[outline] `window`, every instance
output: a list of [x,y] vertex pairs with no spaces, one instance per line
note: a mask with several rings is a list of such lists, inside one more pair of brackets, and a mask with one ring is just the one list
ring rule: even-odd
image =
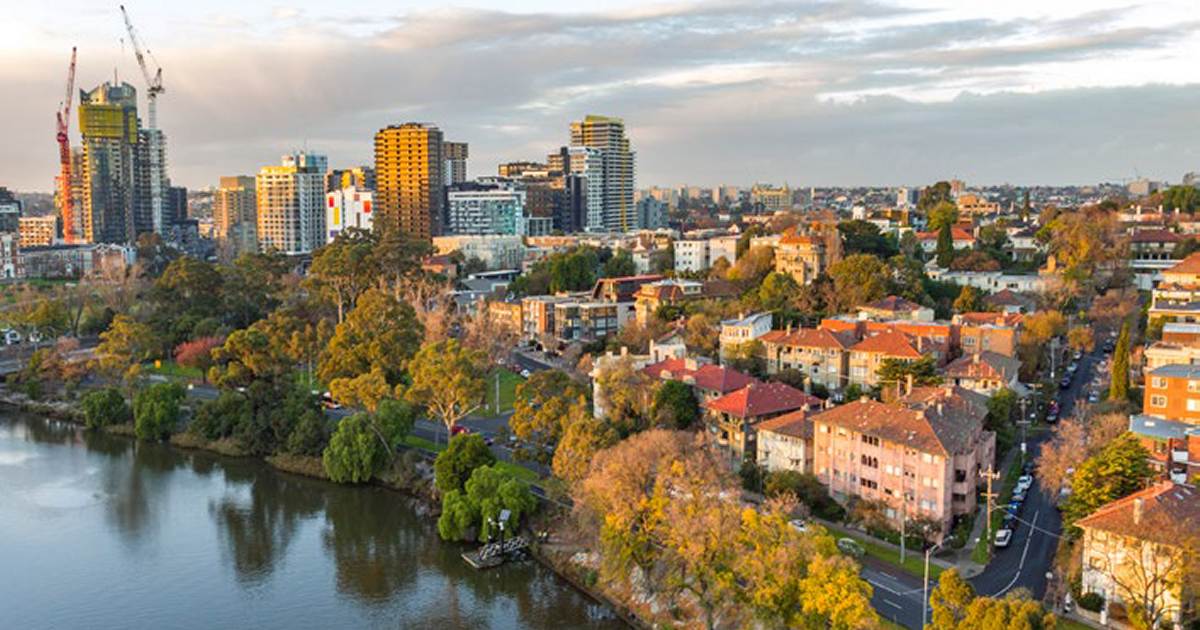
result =
[[964,470],[955,470],[955,483],[962,483],[966,481],[967,477],[967,472]]
[[1162,377],[1152,377],[1152,387],[1158,389],[1162,389],[1166,388],[1166,379]]
[[863,434],[862,437],[862,442],[874,446],[878,446],[880,442],[879,438],[874,436]]
[[865,479],[860,479],[860,485],[865,488],[872,489],[877,489],[878,485],[876,481],[867,479],[863,478]]
[[875,457],[865,455],[861,455],[860,461],[862,465],[872,468],[878,468],[878,459]]
[[1200,392],[1200,380],[1189,380],[1187,384],[1187,391],[1190,393],[1195,393]]
[[1200,399],[1188,399],[1186,405],[1187,411],[1193,412],[1200,411]]
[[1162,395],[1152,395],[1150,398],[1150,405],[1153,407],[1166,407],[1166,397]]

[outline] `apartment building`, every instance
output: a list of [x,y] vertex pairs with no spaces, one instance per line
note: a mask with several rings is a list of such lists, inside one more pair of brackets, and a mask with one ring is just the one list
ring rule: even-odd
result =
[[917,388],[895,402],[885,404],[864,398],[813,415],[813,465],[816,476],[829,487],[832,498],[844,504],[854,497],[885,502],[887,516],[898,530],[901,520],[922,516],[940,525],[939,539],[950,532],[954,516],[969,514],[976,510],[976,488],[980,481],[979,472],[994,462],[996,435],[982,428],[987,406],[977,394],[953,387]]
[[308,255],[325,244],[325,175],[328,163],[324,156],[298,153],[283,156],[279,166],[266,166],[260,169],[255,181],[256,217],[256,233],[259,251],[277,251],[286,255]]
[[1160,418],[1181,421],[1193,424],[1200,424],[1200,366],[1190,365],[1165,365],[1150,372],[1147,379],[1144,397],[1143,414]]
[[979,352],[992,352],[1010,357],[1016,357],[1020,335],[1020,327],[1023,317],[1018,313],[970,312],[953,316],[953,323],[957,325],[958,341],[963,353],[968,354]]
[[989,216],[999,214],[1000,210],[999,204],[988,200],[975,194],[963,194],[956,199],[959,215],[963,217]]
[[823,403],[820,399],[783,383],[773,382],[754,382],[736,391],[703,403],[707,423],[714,434],[718,445],[727,449],[733,462],[758,461],[756,425],[764,421],[788,413],[799,411],[811,412],[820,408]]
[[232,259],[243,253],[256,252],[258,248],[257,233],[257,215],[256,178],[247,176],[220,177],[218,189],[214,193],[212,206],[214,229],[214,237]]
[[908,362],[919,360],[929,354],[918,349],[919,343],[916,338],[901,332],[891,331],[867,336],[849,349],[849,383],[864,387],[873,387],[881,383],[877,373],[887,359]]
[[1200,252],[1196,252],[1163,272],[1161,280],[1152,292],[1152,300],[1148,315],[1150,322],[1160,319],[1171,321],[1193,323],[1200,322]]
[[826,269],[831,262],[824,238],[819,234],[798,234],[793,231],[783,235],[779,240],[775,248],[775,272],[789,275],[801,286],[808,284]]
[[647,365],[642,371],[648,376],[655,379],[679,381],[691,386],[701,404],[717,399],[725,395],[744,388],[757,380],[734,369],[714,364],[705,359],[672,357]]
[[878,321],[911,320],[911,321],[930,322],[934,321],[934,310],[930,308],[898,296],[892,295],[876,301],[857,307],[860,319],[868,319]]
[[739,349],[742,345],[759,339],[772,330],[773,316],[771,312],[745,314],[736,318],[721,321],[720,326],[719,345],[721,357],[725,357]]
[[774,374],[786,370],[798,370],[807,375],[813,382],[832,390],[840,390],[847,384],[849,369],[849,350],[857,341],[852,333],[836,332],[821,328],[798,328],[794,330],[790,326],[785,330],[777,330],[766,333],[760,339],[764,346],[768,373]]
[[332,242],[344,229],[353,228],[371,231],[373,224],[373,193],[368,190],[362,190],[352,186],[347,188],[337,189],[326,194],[326,242]]
[[1136,436],[1148,452],[1151,465],[1165,476],[1178,483],[1188,483],[1200,480],[1200,424],[1168,420],[1144,414],[1135,414],[1130,417],[1129,431]]
[[756,425],[757,439],[757,464],[767,470],[774,472],[788,470],[809,474],[813,474],[813,432],[812,411],[800,410],[760,422]]
[[51,246],[57,238],[59,217],[52,215],[45,216],[23,216],[18,218],[18,224],[19,244],[22,248],[43,246]]
[[709,298],[731,297],[737,293],[736,287],[730,283],[722,280],[701,281],[676,279],[664,279],[642,285],[634,296],[636,304],[636,315],[639,323],[645,324],[657,313],[659,308],[665,306],[675,306],[691,301]]
[[413,237],[427,240],[442,234],[444,214],[445,166],[443,133],[436,126],[420,123],[404,123],[383,128],[376,133],[374,141],[376,187],[375,202],[379,215],[377,222],[381,227],[396,228]]

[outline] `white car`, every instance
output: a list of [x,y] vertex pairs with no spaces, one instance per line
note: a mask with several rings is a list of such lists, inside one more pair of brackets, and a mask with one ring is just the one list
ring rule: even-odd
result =
[[524,378],[528,379],[531,375],[530,371],[528,369],[525,369],[521,370],[520,375]]
[[1011,542],[1013,534],[1012,530],[1006,528],[997,530],[994,541],[994,546],[997,548],[1006,548]]
[[794,519],[789,521],[789,525],[799,533],[805,533],[807,530],[807,526],[806,522],[802,519]]
[[1026,490],[1032,486],[1034,480],[1032,475],[1026,474],[1019,477],[1017,481],[1017,491]]

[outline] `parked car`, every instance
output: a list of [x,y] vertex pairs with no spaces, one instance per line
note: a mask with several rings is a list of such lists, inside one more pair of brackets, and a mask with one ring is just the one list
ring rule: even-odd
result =
[[861,558],[865,554],[865,550],[856,540],[846,537],[837,540],[837,546],[842,553],[857,558]]
[[1012,502],[1018,504],[1018,505],[1023,504],[1027,497],[1026,490],[1028,489],[1016,489],[1011,498]]
[[462,425],[456,425],[452,427],[451,432],[451,437],[463,434],[470,434],[471,432],[470,428]]
[[13,345],[21,342],[21,336],[19,332],[9,329],[2,330],[5,345]]
[[1081,360],[1082,356],[1082,352],[1080,351],[1076,351],[1073,356],[1073,361],[1077,361]]
[[801,533],[807,532],[807,523],[802,519],[794,519],[789,521],[790,526],[797,531]]
[[[1018,478],[1017,484],[1017,488],[1027,490],[1033,485],[1034,479],[1031,474],[1023,474],[1023,475]],[[1032,464],[1032,462],[1026,462],[1026,472],[1028,473],[1028,469]]]
[[320,402],[321,406],[327,409],[339,409],[343,406],[335,401],[330,392],[327,391],[322,394],[320,398]]
[[1087,400],[1089,404],[1095,404],[1099,402],[1099,397],[1097,392],[1093,391],[1089,393]]
[[995,533],[994,546],[997,548],[1007,548],[1011,542],[1013,534],[1012,530],[1008,529],[1001,529]]
[[1061,380],[1059,384],[1060,389],[1065,390],[1069,388],[1071,383],[1071,379],[1069,375],[1068,376],[1064,376]]
[[1059,415],[1057,411],[1052,411],[1048,414],[1046,419],[1047,423],[1053,424],[1057,422],[1059,418]]
[[531,375],[530,371],[527,369],[523,369],[520,371],[520,375],[524,378],[528,379]]

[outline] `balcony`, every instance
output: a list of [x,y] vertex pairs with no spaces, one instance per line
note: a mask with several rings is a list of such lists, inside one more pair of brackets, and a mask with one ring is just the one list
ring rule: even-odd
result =
[[1179,464],[1187,464],[1189,454],[1187,450],[1173,450],[1171,456],[1171,462]]

